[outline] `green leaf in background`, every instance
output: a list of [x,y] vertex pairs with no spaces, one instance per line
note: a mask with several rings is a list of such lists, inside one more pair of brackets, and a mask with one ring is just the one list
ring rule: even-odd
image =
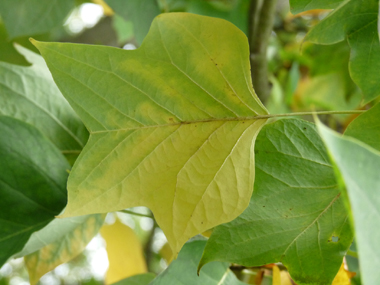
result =
[[346,0],[290,0],[290,9],[293,14],[297,14],[308,10],[317,9],[333,9],[337,7],[343,2]]
[[263,115],[268,113],[253,91],[250,77],[248,44],[245,35],[228,21],[184,13],[168,13],[156,18],[146,39],[139,49],[130,51],[107,47],[54,43],[34,42],[43,55],[59,88],[90,130],[90,139],[72,171],[68,182],[69,200],[64,216],[70,216],[113,211],[136,206],[146,206],[150,208],[176,254],[189,238],[217,225],[235,219],[247,206],[253,189],[254,173],[253,146],[256,135],[267,119],[256,119],[256,115]]
[[115,283],[112,284],[114,285],[148,285],[155,277],[156,276],[152,273],[147,273],[143,274],[139,274],[125,279]]
[[377,30],[377,26],[379,6],[378,0],[347,0],[330,14],[322,21],[310,30],[305,39],[314,43],[321,44],[333,44],[347,39],[351,49],[350,65],[349,66],[352,79],[363,91],[364,103],[371,101],[380,95],[380,83],[378,70],[380,69],[380,47],[379,36]]
[[29,67],[24,67],[0,62],[0,100],[3,102],[0,105],[0,115],[10,116],[31,124],[37,128],[46,136],[65,154],[71,154],[78,155],[88,139],[88,132],[84,125],[57,88],[45,63],[42,57],[18,45],[17,49],[33,65]]
[[69,261],[81,253],[94,236],[98,233],[100,228],[103,224],[105,214],[97,214],[63,219],[56,219],[40,231],[33,234],[22,252],[29,252],[33,249],[38,248],[38,250],[28,255],[24,258],[27,269],[28,269],[30,282],[32,285],[36,284],[43,275],[52,270],[59,265]]
[[357,140],[347,136],[342,136],[326,127],[322,123],[318,123],[318,129],[336,166],[338,179],[343,179],[351,206],[354,223],[356,244],[360,261],[360,265],[361,277],[363,284],[377,284],[380,279],[380,260],[379,256],[380,252],[380,185],[379,181],[380,159],[380,152]]
[[63,25],[64,21],[68,14],[75,6],[75,0],[30,0],[26,1],[22,0],[5,0],[0,2],[0,14],[5,25],[10,39],[22,36],[40,34],[51,31],[54,28]]
[[0,212],[0,267],[10,257],[21,250],[31,234],[47,225],[55,216],[61,212],[67,201],[66,192],[67,171],[70,167],[65,159],[57,148],[35,128],[25,123],[10,117],[0,116],[0,198],[0,209],[8,209]]
[[171,262],[168,268],[152,281],[149,285],[176,285],[180,284],[187,285],[197,285],[201,284],[214,285],[241,285],[245,284],[237,279],[233,272],[229,268],[229,263],[215,262],[205,265],[198,277],[197,274],[197,266],[202,255],[203,250],[207,242],[203,240],[198,240],[186,243],[179,254],[177,259]]
[[214,1],[194,0],[190,0],[186,11],[191,13],[219,18],[221,18],[231,22],[244,32],[246,35],[248,31],[248,12],[249,8],[250,0],[243,0],[221,1]]
[[359,140],[380,151],[380,103],[378,103],[369,110],[362,114],[353,121],[350,124],[347,128],[344,134],[355,138]]
[[4,25],[0,23],[0,51],[1,49],[0,56],[0,61],[16,64],[24,66],[30,66],[30,63],[26,60],[24,56],[17,52],[12,42],[7,39],[7,36],[6,31]]
[[105,1],[114,11],[114,12],[124,18],[124,19],[133,23],[135,37],[138,44],[142,45],[141,44],[148,33],[150,27],[154,18],[161,13],[156,0],[127,0],[129,1],[121,0],[107,0]]
[[333,169],[329,162],[323,143],[319,137],[314,124],[294,119],[284,119],[265,126],[257,137],[255,151],[256,178],[255,187],[249,207],[236,219],[229,223],[218,226],[214,229],[206,247],[200,266],[212,261],[226,261],[241,264],[247,266],[258,266],[271,263],[282,262],[288,269],[290,274],[297,284],[318,284],[323,285],[330,284],[341,266],[342,260],[353,239],[345,207],[339,192]]

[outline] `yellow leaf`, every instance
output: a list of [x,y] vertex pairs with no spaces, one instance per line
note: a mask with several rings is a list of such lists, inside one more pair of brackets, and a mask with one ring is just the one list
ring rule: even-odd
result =
[[65,97],[83,120],[92,135],[73,168],[68,181],[68,201],[63,217],[76,216],[92,213],[116,211],[137,206],[146,206],[150,209],[176,255],[188,239],[217,225],[231,221],[241,214],[248,206],[253,189],[254,177],[254,144],[256,136],[266,122],[268,113],[252,89],[249,65],[249,48],[246,36],[236,27],[224,20],[185,13],[164,13],[155,18],[148,34],[139,48],[131,51],[102,46],[33,42],[43,55],[57,84]]
[[344,267],[344,263],[343,262],[332,284],[333,285],[351,285],[350,278],[354,276],[355,275],[351,273],[353,272],[346,271]]
[[279,267],[275,265],[273,267],[273,285],[292,285],[292,283],[288,272],[284,271],[280,271]]
[[104,15],[109,16],[110,16],[114,15],[114,11],[103,1],[105,0],[92,0],[92,2],[101,6],[102,6],[104,13]]
[[[60,219],[55,222],[61,225],[62,236],[56,227],[52,229],[53,225],[49,228],[56,232],[52,233],[57,236],[55,241],[36,251],[24,257],[25,263],[29,274],[30,284],[36,284],[42,276],[56,267],[61,264],[69,261],[81,253],[94,236],[98,233],[99,229],[103,223],[105,215],[90,215],[86,217],[69,218],[62,220]],[[40,242],[47,242],[43,240],[45,232],[39,235]]]
[[106,275],[105,284],[111,284],[131,276],[147,272],[147,269],[140,241],[131,228],[125,225],[118,220],[113,225],[106,225],[101,228],[100,233],[105,240],[107,245],[106,247],[109,261],[109,268]]
[[169,265],[173,259],[173,252],[169,244],[170,243],[165,243],[163,247],[161,248],[159,254],[160,252],[161,257],[166,261],[167,265]]

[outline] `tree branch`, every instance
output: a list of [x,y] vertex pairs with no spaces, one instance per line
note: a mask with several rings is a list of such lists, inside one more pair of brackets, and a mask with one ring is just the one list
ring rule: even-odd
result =
[[258,96],[264,104],[267,100],[270,93],[270,88],[268,78],[267,53],[267,49],[270,36],[273,29],[275,15],[275,11],[277,0],[264,0],[259,10],[260,5],[259,0],[251,0],[249,20],[249,36],[250,50],[251,72],[253,86]]

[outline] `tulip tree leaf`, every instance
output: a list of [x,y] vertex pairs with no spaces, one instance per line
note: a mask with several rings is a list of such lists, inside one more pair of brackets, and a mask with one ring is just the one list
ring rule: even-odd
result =
[[30,0],[26,1],[22,0],[6,0],[4,1],[0,1],[0,14],[8,32],[8,34],[11,39],[22,36],[41,34],[47,32],[56,27],[63,25],[64,20],[70,11],[74,8],[75,4],[74,0],[67,0],[63,1],[55,0]]
[[104,225],[100,231],[101,235],[105,241],[109,264],[108,270],[106,274],[105,281],[106,284],[111,284],[131,276],[138,274],[147,273],[147,267],[141,242],[133,229],[121,222],[117,219],[115,223],[111,225]]
[[179,254],[177,259],[171,262],[168,268],[153,280],[149,285],[175,285],[179,284],[188,285],[196,285],[200,284],[215,285],[243,285],[246,283],[239,281],[230,269],[228,263],[216,262],[206,265],[198,277],[197,272],[197,265],[202,255],[202,252],[207,242],[203,240],[198,240],[186,243]]
[[290,0],[290,9],[293,14],[297,14],[308,10],[317,9],[333,9],[337,7],[343,2],[346,0]]
[[0,116],[0,198],[0,209],[7,209],[0,212],[0,267],[10,257],[21,250],[33,232],[42,228],[50,222],[55,216],[61,212],[66,203],[66,189],[67,171],[70,167],[65,159],[56,147],[35,128],[25,123],[10,117]]
[[345,132],[345,135],[353,137],[359,140],[380,151],[380,103],[377,104],[350,123]]
[[33,285],[37,283],[42,276],[56,267],[61,264],[69,261],[81,253],[94,236],[99,232],[99,230],[103,223],[105,216],[104,214],[94,214],[96,215],[91,215],[62,219],[57,219],[37,233],[32,236],[34,244],[37,243],[41,244],[45,242],[45,246],[34,252],[24,257],[26,267],[28,270],[30,282]]
[[253,189],[254,173],[253,147],[255,137],[267,120],[256,116],[268,114],[253,91],[250,78],[248,45],[246,37],[238,28],[223,20],[183,13],[171,13],[158,16],[153,23],[150,31],[140,49],[130,51],[108,47],[53,43],[34,42],[44,57],[60,90],[84,122],[90,132],[90,139],[73,168],[68,182],[69,202],[63,217],[113,211],[136,206],[150,207],[176,255],[189,238],[217,225],[235,219],[247,206]]
[[91,227],[95,226],[99,231],[99,227],[103,224],[104,216],[101,214],[95,214],[89,215],[75,217],[65,218],[57,218],[55,219],[42,229],[38,231],[33,233],[24,247],[21,252],[20,252],[13,256],[16,258],[25,256],[35,252],[43,248],[47,245],[55,243],[62,240],[69,240],[68,237],[78,228],[85,229],[90,229],[89,232],[92,232]]
[[379,5],[378,0],[348,0],[332,12],[322,21],[310,30],[305,39],[318,44],[333,44],[347,39],[351,49],[351,53],[349,66],[352,79],[359,86],[363,93],[364,99],[364,103],[371,101],[380,95],[380,82],[378,72],[380,68],[380,47],[379,36],[377,28]]
[[56,86],[46,65],[42,57],[20,46],[16,46],[17,50],[29,60],[33,65],[29,67],[24,67],[0,62],[0,100],[3,102],[0,105],[0,115],[10,116],[31,124],[41,131],[47,137],[65,154],[78,154],[85,144],[88,138],[88,133],[80,119],[72,109],[59,90]]
[[139,44],[141,44],[148,32],[153,20],[156,16],[160,14],[160,10],[158,4],[156,0],[130,0],[126,1],[122,0],[106,0],[106,2],[114,11],[114,12],[122,17],[126,20],[132,22],[136,39]]
[[343,179],[352,211],[352,215],[354,224],[356,244],[360,261],[360,268],[362,284],[377,284],[380,279],[380,273],[379,269],[380,263],[379,255],[380,251],[380,194],[379,172],[380,166],[380,152],[359,141],[348,136],[342,136],[324,126],[318,122],[318,128],[321,135],[336,166],[337,170],[338,179]]
[[205,250],[200,266],[212,261],[226,261],[241,264],[247,266],[258,266],[271,263],[282,262],[288,269],[290,274],[297,284],[331,284],[340,267],[343,258],[353,239],[345,207],[339,192],[333,169],[329,162],[324,146],[315,129],[315,125],[301,120],[291,119],[285,119],[265,126],[257,137],[255,151],[256,178],[255,187],[249,207],[236,219],[229,223],[217,226],[213,231]]

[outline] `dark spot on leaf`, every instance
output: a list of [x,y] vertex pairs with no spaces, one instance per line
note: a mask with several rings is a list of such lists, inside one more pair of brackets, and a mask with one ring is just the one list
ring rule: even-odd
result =
[[262,207],[267,207],[265,206],[264,206]]
[[293,208],[288,209],[291,211],[292,209]]
[[308,128],[304,127],[303,130],[306,130]]

